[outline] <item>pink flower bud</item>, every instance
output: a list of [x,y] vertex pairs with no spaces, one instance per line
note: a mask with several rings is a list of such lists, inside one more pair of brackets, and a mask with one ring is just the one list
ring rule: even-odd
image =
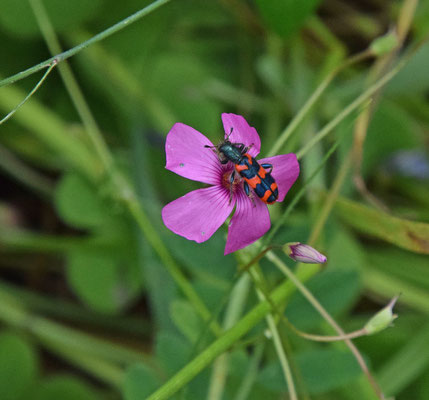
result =
[[304,263],[317,264],[321,264],[326,262],[327,260],[326,256],[325,256],[310,246],[299,242],[294,242],[292,243],[288,243],[284,246],[284,250],[289,257],[296,261]]

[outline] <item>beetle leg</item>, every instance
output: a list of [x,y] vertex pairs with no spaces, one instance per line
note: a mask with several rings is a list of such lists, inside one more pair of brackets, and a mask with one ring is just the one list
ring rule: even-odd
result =
[[244,180],[243,185],[246,195],[250,198],[255,208],[256,206],[253,195],[252,194],[250,190],[250,188],[247,182],[245,181]]
[[266,172],[271,173],[273,169],[273,168],[272,164],[261,164],[261,166],[265,169],[270,169],[270,170]]
[[247,196],[250,197],[250,189],[248,184],[245,180],[243,184],[244,185],[244,189]]
[[230,190],[229,205],[232,201],[233,193],[233,187],[235,176],[235,170],[233,170],[232,174],[231,172],[230,181]]

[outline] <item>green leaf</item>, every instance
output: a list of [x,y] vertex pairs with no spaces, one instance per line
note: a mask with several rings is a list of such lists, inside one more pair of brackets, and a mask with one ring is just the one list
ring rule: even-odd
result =
[[[356,271],[347,269],[341,270],[327,270],[319,274],[307,282],[306,286],[330,314],[337,315],[352,305],[359,295],[361,284],[360,286],[359,276]],[[290,321],[300,329],[309,329],[314,327],[321,323],[323,319],[310,303],[297,291],[292,297],[286,309],[286,315]]]
[[344,385],[354,380],[362,373],[360,368],[351,352],[346,352],[333,349],[320,349],[301,353],[297,357],[297,363],[299,367],[307,388],[311,394],[323,393]]
[[79,297],[93,309],[105,313],[114,313],[120,311],[134,299],[142,285],[141,276],[135,257],[119,252],[94,251],[78,251],[71,253],[68,257],[67,279],[69,283]]
[[164,331],[158,334],[156,340],[156,356],[167,373],[170,377],[172,375],[185,365],[190,359],[192,351],[192,347],[188,341],[176,334]]
[[[306,388],[310,394],[318,394],[327,392],[345,385],[355,379],[361,374],[361,370],[352,354],[334,349],[318,349],[299,353],[296,357],[296,363],[299,369]],[[258,383],[262,386],[274,391],[283,391],[287,388],[280,365],[276,362],[270,364],[262,370],[258,377]]]
[[14,400],[20,398],[34,381],[37,373],[38,366],[37,357],[33,348],[29,343],[13,333],[3,332],[0,336],[0,391],[2,400]]
[[74,377],[65,375],[63,376],[56,376],[40,384],[32,397],[32,400],[77,400],[75,399],[84,400],[95,400],[99,399],[95,392],[87,385]]
[[55,198],[55,202],[58,213],[65,222],[72,226],[79,228],[91,228],[99,226],[105,222],[107,213],[107,209],[102,200],[99,196],[95,188],[84,178],[80,175],[72,172],[64,175],[56,188]]
[[366,256],[368,263],[371,267],[383,272],[387,275],[397,278],[404,282],[408,282],[420,288],[428,291],[428,299],[429,297],[429,277],[428,256],[412,253],[396,248],[383,249],[379,248],[366,248]]
[[418,253],[429,254],[429,224],[412,221],[392,216],[386,213],[343,198],[339,198],[336,203],[336,210],[339,215],[344,221],[355,229],[361,232],[378,238],[401,247]]
[[127,369],[122,389],[124,400],[139,400],[143,399],[156,390],[161,383],[159,378],[152,369],[141,363],[137,363]]
[[[63,32],[76,27],[83,22],[96,15],[96,11],[102,4],[101,0],[94,0],[90,1],[82,0],[75,0],[71,2],[65,2],[54,0],[44,0],[43,2],[54,28],[58,32]],[[25,37],[40,36],[40,29],[37,23],[30,5],[27,1],[0,0],[0,25],[8,32],[20,38]]]
[[257,6],[262,17],[267,25],[276,33],[284,37],[291,35],[301,28],[305,21],[316,9],[321,0],[270,0],[255,0]]
[[201,319],[196,313],[194,308],[188,301],[182,300],[174,300],[170,306],[170,314],[172,319],[176,326],[183,335],[192,343],[196,341],[202,329],[201,323]]

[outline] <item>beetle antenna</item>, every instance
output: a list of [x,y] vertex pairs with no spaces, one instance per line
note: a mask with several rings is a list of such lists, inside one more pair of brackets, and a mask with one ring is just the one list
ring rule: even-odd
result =
[[232,126],[229,134],[228,134],[225,140],[229,140],[229,138],[231,135],[233,131],[233,127]]

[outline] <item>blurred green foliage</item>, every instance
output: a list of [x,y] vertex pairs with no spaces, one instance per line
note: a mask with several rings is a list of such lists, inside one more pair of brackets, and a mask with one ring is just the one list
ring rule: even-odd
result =
[[[322,79],[351,54],[362,51],[395,24],[406,1],[391,2],[326,0],[224,1],[172,0],[138,21],[68,60],[112,156],[112,169],[107,172],[55,67],[39,91],[0,128],[0,396],[1,400],[98,399],[140,400],[150,395],[215,340],[214,332],[190,299],[182,294],[165,260],[170,257],[221,327],[238,267],[250,253],[223,256],[226,229],[222,228],[207,242],[200,245],[173,234],[162,225],[160,210],[168,202],[202,185],[165,171],[164,138],[174,122],[186,123],[203,133],[216,144],[222,137],[221,112],[242,113],[261,136],[264,157]],[[316,243],[329,259],[326,267],[305,284],[347,332],[358,329],[394,295],[401,293],[394,327],[370,337],[355,340],[385,393],[400,400],[425,400],[429,395],[429,140],[429,47],[426,43],[372,103],[373,111],[362,152],[362,173],[369,192],[384,206],[381,210],[355,184],[350,172]],[[349,350],[342,343],[318,344],[299,337],[279,322],[279,328],[301,399],[372,399],[376,397]],[[282,204],[269,208],[274,224],[331,147],[340,140],[339,149],[305,187],[305,195],[273,240],[273,244],[306,240],[330,194],[337,172],[342,169],[356,143],[353,139],[356,120],[369,107],[367,103],[303,156],[301,178]],[[230,346],[223,399],[278,399],[288,391],[278,359],[263,321]],[[146,1],[42,1],[64,49],[77,45],[150,3]],[[1,80],[50,57],[38,23],[28,1],[0,0]],[[322,98],[293,133],[280,153],[298,151],[367,87],[376,61],[369,60],[346,69],[329,85]],[[294,293],[286,305],[285,315],[298,329],[332,336],[331,328],[298,291]],[[3,117],[21,101],[41,77],[40,73],[0,89],[0,111]],[[172,397],[180,399],[205,399],[212,379],[212,364]],[[428,34],[429,3],[420,1],[406,43],[411,45]],[[154,235],[150,239],[130,209],[134,192]],[[264,258],[260,263],[270,291],[284,279]],[[251,289],[240,316],[259,303]]]

